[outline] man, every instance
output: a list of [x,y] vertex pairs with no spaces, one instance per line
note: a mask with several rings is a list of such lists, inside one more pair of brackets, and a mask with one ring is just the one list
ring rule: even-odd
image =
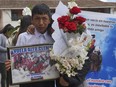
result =
[[[32,23],[35,27],[35,31],[34,34],[29,34],[26,32],[19,35],[16,45],[17,46],[31,45],[38,44],[43,44],[47,43],[52,44],[54,41],[51,36],[50,31],[49,33],[50,29],[49,26],[51,22],[51,15],[50,10],[48,6],[44,4],[39,4],[41,5],[35,5],[32,10]],[[37,82],[31,83],[21,84],[20,87],[54,87],[54,81],[52,80],[48,81]]]
[[49,25],[51,22],[51,16],[49,8],[48,9],[47,5],[43,4],[39,5],[36,5],[32,10],[32,24],[35,26],[35,30],[34,34],[29,34],[26,32],[22,34],[20,34],[16,45],[20,46],[27,45],[39,44],[52,43],[54,42],[49,32],[50,31],[49,26]]

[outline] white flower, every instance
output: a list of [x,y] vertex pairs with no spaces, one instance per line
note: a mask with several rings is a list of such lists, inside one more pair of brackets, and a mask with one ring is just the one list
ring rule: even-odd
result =
[[71,1],[72,2],[68,2],[68,6],[70,9],[75,6],[77,6],[78,8],[78,6],[75,2]]
[[22,12],[22,14],[23,16],[27,15],[31,15],[30,16],[32,15],[31,12],[31,11],[29,7],[25,7]]
[[58,70],[60,70],[60,67],[58,63],[55,64],[55,65]]
[[17,22],[18,22],[19,25],[21,22],[20,18]]

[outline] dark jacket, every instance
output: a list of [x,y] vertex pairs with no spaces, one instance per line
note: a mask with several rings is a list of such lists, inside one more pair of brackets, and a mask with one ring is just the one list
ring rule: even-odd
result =
[[[62,75],[65,80],[66,81],[70,84],[69,85],[68,87],[77,87],[84,82],[85,78],[85,77],[90,70],[90,64],[91,64],[89,59],[88,58],[85,62],[84,66],[83,66],[82,70],[75,70],[79,73],[77,75],[72,77],[68,77],[67,75]],[[60,85],[58,80],[59,80],[58,78],[56,85],[57,83],[57,87],[64,87]]]

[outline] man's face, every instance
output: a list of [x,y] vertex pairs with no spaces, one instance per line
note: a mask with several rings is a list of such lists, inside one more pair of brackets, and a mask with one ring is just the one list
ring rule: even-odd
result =
[[36,28],[38,32],[43,33],[45,32],[47,28],[50,23],[50,19],[48,15],[46,14],[41,15],[37,14],[36,14],[34,15],[33,15],[32,19],[32,23]]

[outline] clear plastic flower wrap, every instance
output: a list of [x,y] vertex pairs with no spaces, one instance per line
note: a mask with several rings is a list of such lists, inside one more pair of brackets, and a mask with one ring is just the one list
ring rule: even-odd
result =
[[55,42],[53,45],[53,49],[52,49],[50,54],[51,58],[51,59],[55,61],[55,65],[58,71],[62,74],[66,74],[69,77],[74,76],[79,73],[74,71],[76,70],[74,69],[80,70],[82,69],[86,59],[88,59],[87,53],[88,55],[88,50],[91,46],[92,38],[91,34],[86,30],[87,25],[86,22],[86,18],[82,17],[79,13],[81,13],[81,11],[77,4],[76,4],[74,0],[70,0],[72,1],[68,2],[68,6],[65,5],[60,1],[57,7],[56,6],[56,10],[52,17],[53,21],[52,27],[54,30],[54,34],[53,32],[52,36]]

